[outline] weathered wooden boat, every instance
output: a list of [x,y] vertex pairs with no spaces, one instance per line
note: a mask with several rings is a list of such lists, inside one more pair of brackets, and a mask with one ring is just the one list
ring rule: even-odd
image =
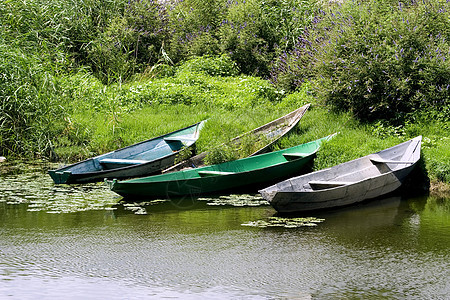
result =
[[184,196],[195,196],[226,191],[244,187],[266,184],[275,180],[281,180],[301,173],[304,166],[313,159],[314,155],[322,143],[333,136],[328,136],[312,142],[281,150],[214,165],[184,170],[170,173],[122,181],[114,180],[106,180],[111,190],[126,198],[168,198]]
[[[252,156],[268,152],[273,144],[278,140],[289,132],[295,127],[306,112],[310,105],[309,103],[293,111],[288,114],[268,123],[234,138],[230,141],[215,148],[220,149],[224,147],[231,147],[237,149],[241,143],[246,142],[246,140],[250,140],[252,144],[256,146],[255,150],[247,156]],[[196,155],[162,171],[162,173],[168,173],[190,168],[195,168],[202,167],[206,165],[205,159],[210,152],[206,151]]]
[[260,190],[261,195],[280,213],[300,212],[345,206],[387,194],[399,188],[420,158],[421,141],[423,137],[419,136],[413,139],[382,151],[329,168],[289,179]]
[[56,184],[86,183],[91,182],[102,181],[106,178],[127,178],[143,176],[153,174],[173,165],[176,157],[183,148],[192,146],[199,137],[199,133],[205,122],[205,120],[195,124],[179,130],[101,155],[55,170],[48,170],[49,174]]

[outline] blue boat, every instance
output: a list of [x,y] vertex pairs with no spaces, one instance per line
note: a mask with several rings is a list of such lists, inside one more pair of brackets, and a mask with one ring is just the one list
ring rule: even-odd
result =
[[154,174],[173,165],[179,152],[187,147],[192,147],[199,137],[199,133],[205,122],[204,120],[188,127],[154,138],[120,149],[54,170],[49,170],[48,173],[56,184],[69,184],[95,182],[102,181],[107,178],[114,178],[121,179],[144,176]]

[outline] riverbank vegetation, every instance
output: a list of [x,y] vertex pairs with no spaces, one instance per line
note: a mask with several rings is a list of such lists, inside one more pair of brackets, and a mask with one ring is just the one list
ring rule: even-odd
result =
[[208,119],[197,145],[197,151],[207,150],[231,138],[265,123],[307,103],[313,104],[293,133],[279,142],[276,147],[285,148],[336,132],[341,133],[323,148],[315,161],[316,170],[377,151],[418,135],[423,135],[424,168],[432,180],[450,183],[450,84],[450,17],[450,2],[436,0],[399,2],[391,0],[332,3],[310,0],[256,1],[195,0],[173,1],[99,1],[33,0],[29,1],[3,1],[0,6],[0,155],[9,158],[33,158],[69,162],[109,151]]

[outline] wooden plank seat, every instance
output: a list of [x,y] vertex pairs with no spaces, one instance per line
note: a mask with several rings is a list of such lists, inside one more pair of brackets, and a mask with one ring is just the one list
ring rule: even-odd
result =
[[373,163],[377,163],[394,164],[413,164],[416,162],[412,161],[405,161],[385,160],[381,158],[373,157],[375,158],[370,158],[370,161]]
[[132,165],[136,165],[145,163],[149,162],[146,160],[128,159],[119,159],[109,158],[99,159],[100,164],[115,164]]
[[198,174],[202,177],[209,176],[213,176],[226,175],[233,174],[236,172],[231,172],[215,171],[210,171],[204,170],[206,171],[198,171]]
[[305,157],[309,155],[311,155],[311,153],[302,153],[299,152],[295,153],[283,153],[282,155],[287,159],[295,159]]
[[191,141],[195,141],[198,139],[192,138],[181,136],[175,136],[173,137],[169,137],[163,138],[164,141],[169,142],[178,142]]
[[311,187],[311,188],[316,190],[332,188],[351,184],[354,182],[336,181],[310,181],[308,182]]

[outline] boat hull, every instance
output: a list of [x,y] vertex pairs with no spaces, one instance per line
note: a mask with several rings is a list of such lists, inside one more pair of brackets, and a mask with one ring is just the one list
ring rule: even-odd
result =
[[[274,143],[293,129],[298,123],[309,108],[310,104],[307,104],[293,111],[286,115],[234,138],[226,145],[233,145],[237,146],[249,136],[262,138],[270,141],[262,147],[258,149],[249,156],[257,155],[269,152]],[[205,166],[205,159],[209,153],[207,152],[203,152],[162,171],[162,173],[169,173],[179,171],[190,168],[196,168]],[[225,146],[223,143],[219,148]]]
[[323,170],[292,178],[261,190],[261,195],[280,213],[302,212],[347,206],[390,193],[399,188],[416,165],[420,157],[420,147],[421,137],[412,140],[376,153]]
[[363,180],[357,183],[328,190],[308,192],[285,192],[279,193],[271,199],[270,203],[278,212],[282,213],[303,212],[347,206],[388,194],[394,191],[400,187],[414,166],[400,172],[395,172],[382,175],[376,178]]
[[56,184],[77,184],[101,181],[114,178],[121,179],[144,176],[157,173],[166,168],[173,165],[179,152],[185,148],[192,147],[198,138],[201,129],[205,121],[193,125],[170,133],[159,137],[148,140],[120,149],[104,154],[55,170],[49,170],[48,173]]
[[[278,151],[211,166],[146,177],[134,180],[120,181],[115,180],[111,181],[107,181],[111,190],[126,198],[168,198],[184,196],[196,196],[233,190],[240,189],[251,186],[256,191],[258,186],[303,173],[304,168],[314,157],[322,142],[330,138],[330,136],[322,139],[294,147]],[[301,153],[301,156],[295,156]]]
[[274,180],[281,180],[301,173],[303,167],[313,159],[313,155],[298,160],[286,166],[276,166],[252,172],[247,172],[225,175],[221,175],[191,179],[180,180],[152,183],[130,184],[113,181],[111,186],[111,190],[125,197],[140,198],[168,198],[184,196],[191,196],[193,197],[207,194],[223,192],[244,187],[252,187],[256,193],[258,186]]
[[[120,168],[108,170],[104,170],[92,172],[80,173],[73,173],[69,171],[64,171],[50,170],[48,173],[56,184],[80,184],[85,183],[100,182],[106,179],[110,179],[114,178],[118,179],[122,179],[145,176],[159,172],[163,169],[174,164],[177,153],[174,153],[147,163],[140,164],[136,166],[128,166]],[[95,164],[94,160],[92,160],[91,164]]]

